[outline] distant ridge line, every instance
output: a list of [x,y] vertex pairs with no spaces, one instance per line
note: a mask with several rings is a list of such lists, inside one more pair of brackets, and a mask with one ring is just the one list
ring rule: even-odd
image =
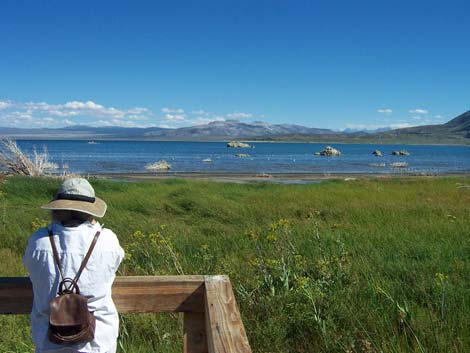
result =
[[455,144],[470,145],[470,110],[442,124],[419,126],[372,133],[366,132],[337,132],[328,129],[312,128],[294,124],[270,124],[259,121],[251,123],[234,120],[216,121],[207,124],[187,127],[173,128],[150,127],[146,128],[112,126],[108,127],[96,127],[81,125],[77,125],[60,128],[22,128],[0,127],[0,136],[4,138],[19,139],[34,139],[117,140],[195,141],[214,141],[236,139],[262,141],[323,142],[360,143],[380,143]]

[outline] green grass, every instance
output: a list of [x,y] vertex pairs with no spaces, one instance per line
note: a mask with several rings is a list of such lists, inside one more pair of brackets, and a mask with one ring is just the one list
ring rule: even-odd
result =
[[[117,234],[128,255],[120,270],[122,275],[145,274],[228,274],[231,278],[253,352],[470,352],[470,188],[459,188],[459,184],[470,184],[469,178],[418,178],[371,179],[348,182],[332,181],[309,185],[236,184],[181,180],[171,180],[132,183],[92,180],[97,194],[107,201],[109,208],[103,223]],[[20,260],[29,234],[49,215],[37,207],[49,200],[59,185],[59,180],[14,177],[1,180],[0,219],[0,276],[26,275]],[[122,352],[181,352],[182,332],[181,318],[174,315],[126,315],[122,320],[120,346]],[[0,351],[32,352],[27,316],[3,317],[1,321]]]

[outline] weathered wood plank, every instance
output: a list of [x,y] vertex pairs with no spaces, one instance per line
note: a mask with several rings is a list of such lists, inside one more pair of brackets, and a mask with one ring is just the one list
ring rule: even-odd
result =
[[206,327],[208,347],[209,353],[251,353],[251,349],[246,334],[232,288],[230,281],[227,276],[205,276],[205,287]]
[[[167,312],[204,312],[204,281],[203,276],[146,276],[144,277],[117,277],[113,285],[113,299],[120,313]],[[32,288],[28,277],[14,277],[12,278],[0,278],[0,314],[25,314],[30,313],[32,305]]]
[[205,323],[205,317],[204,313],[200,313],[186,312],[184,315],[184,325],[183,348],[183,353],[208,353],[207,342],[206,330]]
[[28,314],[31,312],[32,304],[32,298],[33,296],[31,283],[28,277],[2,277],[0,280],[0,314]]
[[114,281],[112,296],[117,308],[120,313],[155,312],[204,312],[204,283],[201,276],[156,276],[154,277],[119,277]]

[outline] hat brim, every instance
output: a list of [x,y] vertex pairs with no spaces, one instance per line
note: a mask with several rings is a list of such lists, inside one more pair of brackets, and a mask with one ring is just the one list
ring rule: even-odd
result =
[[46,204],[41,206],[42,209],[53,210],[68,210],[81,212],[89,214],[93,216],[101,218],[105,215],[107,207],[106,203],[102,199],[95,197],[95,202],[92,203],[83,201],[73,200],[69,200],[63,199],[53,200]]

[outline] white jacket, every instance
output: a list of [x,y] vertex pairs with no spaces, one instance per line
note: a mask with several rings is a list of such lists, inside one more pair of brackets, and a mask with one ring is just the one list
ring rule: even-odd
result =
[[[119,320],[117,311],[111,297],[111,288],[115,277],[115,273],[124,256],[124,252],[115,234],[110,229],[102,228],[99,223],[93,224],[86,222],[77,227],[64,227],[60,223],[54,222],[46,228],[41,228],[30,237],[23,259],[33,285],[34,298],[30,321],[32,329],[32,334],[37,353],[54,352],[83,352],[102,353],[109,352],[115,349],[119,326]],[[60,275],[54,259],[48,233],[48,228],[52,230],[62,264],[65,277],[74,278],[77,272],[96,232],[102,230],[86,267],[77,283],[81,294],[89,298],[88,305],[90,311],[94,312],[96,320],[95,339],[89,343],[70,346],[57,345],[50,342],[47,335],[49,318],[49,301],[57,295]]]

